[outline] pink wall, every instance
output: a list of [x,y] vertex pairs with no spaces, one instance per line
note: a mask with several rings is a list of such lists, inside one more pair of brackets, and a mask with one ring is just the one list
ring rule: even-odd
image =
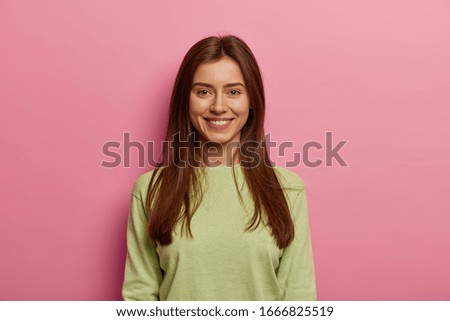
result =
[[[182,57],[194,42],[210,34],[236,33],[251,46],[262,68],[267,93],[268,111],[266,129],[277,142],[292,140],[296,152],[309,140],[325,144],[325,132],[333,132],[333,141],[348,140],[340,153],[349,166],[321,166],[313,168],[301,164],[294,169],[308,186],[310,216],[317,275],[318,299],[323,300],[450,300],[450,143],[450,19],[450,3],[444,0],[416,1],[186,1],[6,1],[0,1],[0,147],[1,153],[0,300],[119,300],[125,256],[125,236],[129,194],[137,176],[149,168],[138,168],[136,152],[130,167],[104,168],[100,162],[111,159],[102,154],[102,145],[109,141],[122,141],[125,131],[136,141],[161,141],[172,82]],[[323,150],[310,155],[324,158]]]

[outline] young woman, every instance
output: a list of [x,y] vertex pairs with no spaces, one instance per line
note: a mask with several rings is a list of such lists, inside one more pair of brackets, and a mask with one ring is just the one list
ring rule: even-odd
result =
[[187,52],[177,75],[171,99],[166,138],[170,144],[165,145],[160,165],[137,178],[132,192],[127,234],[127,255],[122,295],[125,300],[316,300],[316,284],[309,226],[305,184],[295,172],[271,163],[264,141],[264,128],[265,102],[263,85],[259,67],[249,47],[238,37],[230,35],[201,39]]

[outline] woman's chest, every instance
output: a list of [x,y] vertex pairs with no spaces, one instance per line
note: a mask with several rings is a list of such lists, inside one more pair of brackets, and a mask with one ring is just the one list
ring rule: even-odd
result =
[[253,214],[253,208],[249,199],[244,196],[244,205],[232,195],[226,195],[225,190],[220,197],[220,191],[215,190],[216,193],[208,193],[192,218],[191,223],[192,239],[184,232],[180,223],[173,234],[173,241],[169,246],[157,246],[161,267],[165,270],[180,263],[194,266],[207,263],[217,268],[224,264],[228,265],[232,262],[242,266],[255,264],[260,261],[270,265],[273,269],[277,268],[282,251],[277,247],[269,229],[261,222],[256,229],[245,231]]

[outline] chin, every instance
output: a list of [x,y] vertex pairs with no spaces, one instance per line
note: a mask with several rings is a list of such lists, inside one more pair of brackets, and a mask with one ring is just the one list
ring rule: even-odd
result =
[[207,142],[216,143],[225,144],[229,142],[230,142],[230,140],[224,139],[219,139],[211,137],[212,138],[207,138]]

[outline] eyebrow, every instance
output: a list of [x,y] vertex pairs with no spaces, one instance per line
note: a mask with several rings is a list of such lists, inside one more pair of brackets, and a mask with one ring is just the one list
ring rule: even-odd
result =
[[[210,88],[213,88],[214,86],[208,83],[201,82],[197,82],[193,84],[191,88],[195,87],[196,86],[202,86]],[[232,87],[241,86],[245,88],[244,84],[243,84],[239,82],[233,82],[235,83],[230,83],[225,85],[224,87],[227,88]]]

